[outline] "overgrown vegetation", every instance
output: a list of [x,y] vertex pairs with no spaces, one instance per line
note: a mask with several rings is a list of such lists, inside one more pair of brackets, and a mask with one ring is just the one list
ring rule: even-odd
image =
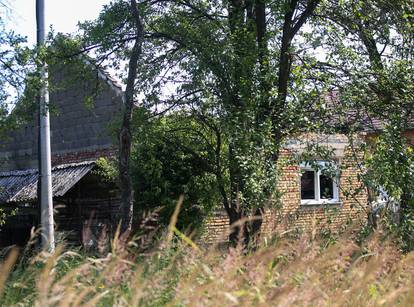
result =
[[[368,126],[371,118],[385,122],[396,116],[402,123],[413,114],[412,7],[411,1],[350,1],[288,0],[279,2],[265,1],[187,1],[137,2],[140,15],[145,24],[145,30],[135,92],[142,97],[141,105],[148,113],[147,120],[142,120],[142,125],[153,126],[155,117],[164,117],[167,123],[175,116],[174,129],[170,129],[168,143],[175,142],[170,155],[172,168],[184,149],[187,161],[198,161],[199,166],[195,172],[197,179],[183,172],[183,181],[198,180],[201,166],[204,180],[209,173],[208,188],[199,190],[198,199],[203,199],[207,210],[211,203],[203,198],[207,189],[218,195],[231,223],[235,223],[251,215],[257,216],[259,222],[266,206],[275,206],[278,194],[275,189],[278,175],[275,165],[285,141],[295,134],[305,132],[332,133],[341,132],[354,138],[356,132]],[[97,20],[81,24],[82,35],[76,37],[82,47],[80,52],[94,49],[98,65],[103,64],[118,71],[120,78],[126,80],[126,72],[119,69],[129,60],[132,44],[137,37],[129,1],[116,1],[105,7]],[[243,229],[236,227],[229,238],[234,242],[240,231],[247,242],[260,231],[261,223],[246,223]],[[140,144],[140,130],[132,130],[138,147],[143,149],[148,138]],[[172,183],[169,172],[158,178],[167,186]],[[135,188],[142,193],[144,176],[142,172]],[[166,195],[156,192],[152,194],[160,204]],[[165,165],[165,157],[160,157],[156,163]],[[145,169],[141,161],[136,160],[140,170]],[[150,159],[150,168],[154,166],[154,159]]]
[[387,226],[398,234],[398,240],[403,250],[408,251],[414,250],[414,178],[413,174],[414,166],[414,156],[413,147],[404,136],[403,129],[400,121],[394,121],[392,125],[387,126],[382,134],[371,141],[369,153],[365,163],[368,170],[364,177],[368,186],[374,191],[378,191],[382,198],[383,208],[378,208],[381,212],[385,219]]
[[[386,1],[380,0],[359,1],[289,0],[276,2],[263,0],[215,1],[186,0],[182,1],[136,1],[116,0],[105,6],[96,20],[80,24],[80,31],[73,35],[50,34],[52,46],[39,50],[20,47],[25,40],[11,33],[1,33],[2,67],[0,78],[1,85],[24,88],[26,100],[32,102],[39,86],[34,64],[41,62],[60,63],[78,70],[75,80],[82,82],[86,71],[93,66],[115,70],[118,78],[128,85],[121,148],[120,171],[118,177],[123,195],[123,215],[130,223],[131,203],[135,200],[137,206],[153,207],[166,204],[166,208],[171,208],[172,200],[184,192],[192,212],[207,213],[218,198],[232,223],[252,215],[261,216],[266,206],[277,204],[276,184],[278,175],[275,165],[285,141],[295,134],[308,131],[327,133],[340,132],[352,137],[361,129],[370,126],[371,120],[380,121],[393,127],[397,124],[399,133],[411,126],[409,119],[414,115],[413,105],[413,5],[411,0]],[[367,187],[400,186],[399,178],[392,175],[400,171],[405,174],[412,172],[412,160],[407,160],[390,172],[387,181],[369,176],[363,179]],[[412,229],[412,198],[408,186],[399,199],[403,202],[402,221],[407,221],[407,230]],[[7,91],[0,91],[0,131],[13,127],[6,101]],[[246,243],[261,229],[259,222],[248,224],[243,229],[235,228],[230,239],[235,242],[239,232],[244,233]],[[139,113],[132,102],[138,98],[146,114],[134,128],[129,127],[132,114]],[[380,161],[390,147],[379,145],[372,155],[379,155],[368,162],[373,168],[372,174],[381,174],[381,165],[375,172],[373,161]],[[13,109],[17,119],[31,113],[23,107]],[[391,133],[390,144],[401,144],[398,133]],[[162,156],[148,156],[158,150],[164,152]],[[133,182],[130,177],[130,157],[132,161]],[[406,154],[401,146],[394,153]],[[375,133],[385,128],[372,127]],[[141,130],[144,126],[154,127],[160,128]],[[407,251],[413,247],[412,243],[407,243]],[[132,199],[132,187],[137,191]]]
[[[288,305],[371,306],[387,305],[400,306],[411,306],[414,302],[412,291],[414,284],[414,254],[400,254],[391,239],[387,239],[378,231],[358,246],[353,240],[355,233],[349,230],[340,237],[316,237],[310,233],[295,238],[277,237],[264,241],[260,248],[247,254],[240,247],[224,251],[215,247],[203,248],[181,234],[180,238],[167,234],[166,239],[160,240],[144,253],[139,253],[139,247],[132,241],[127,243],[121,238],[113,239],[109,253],[95,256],[88,255],[79,250],[67,250],[61,245],[53,255],[45,253],[17,255],[17,250],[10,250],[0,268],[0,301],[2,306],[94,306],[162,306],[167,305],[212,306],[261,305],[284,306]],[[172,226],[170,231],[179,234]]]
[[[72,36],[50,34],[53,45],[40,50],[23,48],[24,39],[11,33],[0,33],[0,135],[31,115],[27,108],[33,108],[40,81],[36,73],[36,63],[47,61],[52,66],[59,62],[74,72],[73,82],[85,82],[81,77],[94,66],[119,71],[118,78],[128,85],[124,123],[123,154],[119,170],[103,159],[98,164],[110,181],[120,177],[125,202],[123,213],[128,229],[131,215],[130,205],[134,199],[136,214],[162,206],[157,223],[167,224],[179,195],[185,194],[180,218],[162,240],[147,242],[143,253],[141,240],[127,242],[122,235],[113,240],[110,252],[92,256],[80,250],[69,250],[62,246],[52,255],[41,253],[32,256],[30,246],[19,257],[15,250],[8,251],[0,270],[1,305],[95,305],[261,305],[413,305],[414,269],[414,146],[405,136],[406,130],[413,129],[414,103],[413,4],[411,0],[384,1],[380,0],[358,1],[289,0],[283,1],[246,0],[234,1],[133,1],[116,0],[104,7],[98,19],[80,25],[81,33]],[[252,215],[262,217],[265,207],[277,204],[277,161],[285,140],[304,132],[339,133],[349,136],[351,143],[362,129],[372,134],[371,143],[355,144],[354,159],[360,162],[361,189],[370,189],[372,211],[386,217],[368,224],[358,235],[350,232],[338,237],[329,231],[297,238],[273,238],[248,252],[249,240],[260,231],[260,223],[237,223]],[[219,202],[226,211],[231,223],[237,224],[230,236],[233,245],[242,236],[244,245],[226,251],[198,246],[180,231],[195,229]],[[301,160],[311,160],[325,155],[329,161],[334,151],[316,146],[314,152],[305,152]],[[8,87],[18,88],[17,106],[11,111]],[[399,206],[398,216],[388,214],[388,205]],[[380,205],[376,196],[380,191],[388,199]],[[132,72],[130,76],[122,69],[127,61]],[[139,97],[143,97],[138,109],[133,102]],[[0,223],[6,217],[0,210]],[[89,60],[88,51],[97,57]]]
[[194,229],[201,226],[203,219],[221,202],[214,173],[211,166],[215,158],[208,147],[208,142],[215,138],[204,131],[204,126],[184,113],[175,113],[148,121],[147,117],[151,114],[144,109],[136,110],[134,121],[134,130],[136,134],[133,141],[131,168],[131,174],[135,190],[135,215],[138,216],[143,212],[162,206],[160,213],[160,222],[167,226],[170,217],[175,207],[176,201],[180,195],[185,194],[179,222],[179,229]]

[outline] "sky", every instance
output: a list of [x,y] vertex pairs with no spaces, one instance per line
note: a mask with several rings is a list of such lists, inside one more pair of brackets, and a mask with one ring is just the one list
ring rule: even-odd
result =
[[[97,18],[104,4],[108,4],[110,0],[45,0],[45,12],[46,28],[52,25],[56,32],[73,32],[77,30],[76,26],[79,21],[91,20]],[[6,28],[27,37],[29,44],[34,44],[36,41],[36,29],[35,6],[36,0],[5,0],[6,5],[11,9],[6,12],[0,12],[2,15],[6,15]]]

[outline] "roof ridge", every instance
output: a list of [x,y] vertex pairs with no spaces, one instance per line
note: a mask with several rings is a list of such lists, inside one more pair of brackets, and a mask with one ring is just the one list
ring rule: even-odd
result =
[[103,81],[107,83],[107,85],[117,92],[118,95],[122,95],[123,93],[122,85],[118,82],[118,80],[111,75],[105,68],[99,65],[97,65],[94,61],[96,60],[91,57],[86,57],[85,59],[84,57],[84,62],[88,65],[92,66],[97,71],[98,77],[102,79]]
[[[38,173],[38,169],[25,169],[21,170],[14,170],[2,172],[0,172],[0,177],[17,176],[24,176],[26,175]],[[96,160],[91,160],[89,161],[74,162],[70,163],[60,164],[52,167],[52,171],[55,170],[64,169],[64,168],[80,166],[89,165],[96,163]]]

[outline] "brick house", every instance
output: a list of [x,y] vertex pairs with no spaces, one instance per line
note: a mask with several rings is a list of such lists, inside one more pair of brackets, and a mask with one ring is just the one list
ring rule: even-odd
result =
[[[341,134],[322,135],[316,134],[305,134],[287,141],[281,153],[279,160],[279,170],[280,174],[278,178],[277,189],[280,194],[279,204],[272,208],[266,209],[262,226],[262,234],[269,235],[275,231],[286,232],[328,229],[336,231],[351,221],[356,222],[366,219],[367,199],[367,192],[362,188],[362,183],[358,180],[359,165],[354,156],[349,142],[346,136]],[[228,218],[224,210],[218,210],[207,220],[204,238],[209,242],[219,242],[227,239],[229,232],[229,225]],[[332,160],[326,161],[316,158],[317,166],[298,162],[297,157],[301,154],[308,143],[317,144],[333,150],[334,156]],[[337,169],[337,175],[333,176],[328,175],[322,170],[327,166]]]
[[[279,205],[265,211],[262,227],[262,232],[265,236],[270,234],[275,230],[281,233],[285,232],[327,229],[337,231],[349,222],[358,223],[364,223],[370,210],[368,205],[369,193],[358,177],[364,170],[361,164],[361,156],[351,144],[346,136],[342,134],[323,135],[319,134],[304,134],[286,141],[284,148],[281,153],[279,168],[280,175],[278,180],[277,187],[281,195]],[[224,210],[216,210],[207,222],[204,237],[208,242],[220,242],[228,239],[229,229],[229,220]],[[298,158],[309,142],[333,150],[334,156],[332,160],[328,161],[315,157],[319,165],[316,167],[298,162]],[[360,124],[360,135],[351,142],[355,145],[359,142],[369,143],[380,134],[384,127],[384,121],[368,118]],[[414,147],[414,115],[408,119],[408,129],[401,134],[407,141],[409,145]],[[321,171],[328,162],[338,169],[337,175],[327,178]]]

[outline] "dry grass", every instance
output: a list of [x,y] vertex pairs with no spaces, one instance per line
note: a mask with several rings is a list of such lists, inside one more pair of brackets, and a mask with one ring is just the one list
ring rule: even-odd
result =
[[[171,228],[166,241],[160,241],[152,251],[137,256],[133,242],[126,243],[119,239],[113,240],[110,253],[100,257],[92,257],[60,247],[53,255],[42,253],[29,257],[17,257],[13,251],[1,266],[0,289],[2,306],[16,305],[29,306],[139,306],[161,306],[165,305],[180,306],[321,306],[414,306],[414,254],[402,255],[389,240],[379,239],[377,235],[370,239],[362,246],[355,244],[348,234],[326,248],[326,241],[305,236],[296,239],[285,238],[264,246],[246,255],[235,249],[223,251],[215,247],[203,248],[197,246],[182,234]],[[176,234],[172,240],[171,231]]]

